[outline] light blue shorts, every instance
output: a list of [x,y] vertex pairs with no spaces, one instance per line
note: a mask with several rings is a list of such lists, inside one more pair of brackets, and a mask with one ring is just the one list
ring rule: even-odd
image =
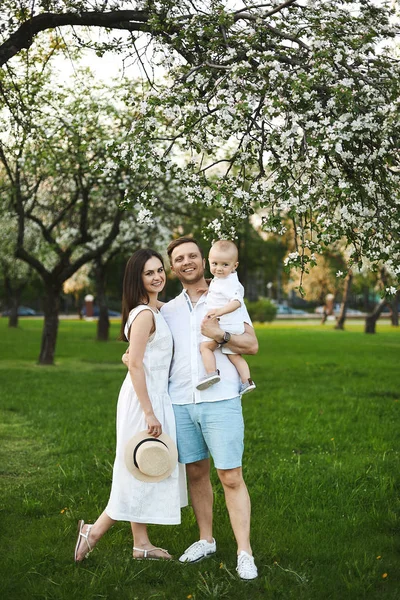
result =
[[215,467],[219,469],[233,469],[241,466],[244,447],[244,424],[240,396],[232,399],[210,402],[195,403],[180,405],[173,405],[176,421],[179,462],[186,464],[202,460],[212,456]]

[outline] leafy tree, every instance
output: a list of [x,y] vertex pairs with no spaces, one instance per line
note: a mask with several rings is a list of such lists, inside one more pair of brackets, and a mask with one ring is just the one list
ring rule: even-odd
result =
[[89,291],[92,285],[90,277],[90,263],[87,263],[81,267],[68,279],[63,283],[63,293],[66,295],[73,295],[74,299],[75,307],[78,311],[81,318],[82,316],[82,305],[81,298],[84,293]]
[[[3,199],[11,208],[17,219],[16,256],[38,272],[45,288],[44,307],[44,325],[39,362],[43,364],[53,364],[57,334],[60,297],[63,285],[81,266],[102,256],[112,248],[122,231],[121,224],[129,215],[130,229],[124,231],[134,240],[140,228],[133,225],[138,220],[145,223],[150,219],[139,204],[135,204],[135,217],[121,210],[120,205],[127,196],[134,198],[136,186],[141,184],[130,175],[128,158],[131,146],[136,143],[132,130],[132,116],[129,110],[123,108],[123,99],[126,93],[135,94],[135,87],[127,82],[108,90],[102,88],[86,73],[74,81],[72,89],[65,86],[56,87],[44,70],[33,69],[28,78],[18,80],[18,101],[2,111],[2,128],[9,131],[0,143],[0,158],[8,185],[8,197]],[[28,243],[28,230],[41,240],[38,248],[34,251]],[[28,117],[24,119],[24,108],[30,108]]]
[[[175,217],[172,207],[166,214],[162,214],[151,222],[138,223],[136,212],[126,211],[120,227],[120,232],[108,250],[93,260],[93,275],[95,283],[96,301],[99,308],[99,316],[97,324],[97,341],[105,341],[109,340],[109,325],[107,291],[107,279],[109,272],[117,257],[123,256],[128,257],[137,249],[144,246],[164,249],[169,241],[170,231],[165,224],[173,222]],[[166,190],[159,190],[160,195]],[[122,289],[120,293],[122,298]]]
[[[311,255],[345,238],[351,249],[351,262],[360,262],[363,255],[375,264],[382,260],[399,275],[400,268],[399,192],[398,115],[400,93],[399,64],[385,47],[376,48],[379,43],[394,36],[395,30],[389,21],[389,13],[369,2],[362,2],[360,11],[350,11],[350,2],[316,2],[306,4],[288,3],[270,10],[249,7],[235,13],[237,20],[220,6],[219,17],[199,14],[179,36],[186,48],[189,35],[197,39],[199,50],[196,61],[176,66],[166,84],[155,88],[138,110],[137,131],[142,141],[135,161],[139,165],[142,153],[146,160],[156,140],[164,143],[164,169],[171,169],[194,200],[224,208],[223,218],[209,224],[218,235],[222,231],[228,234],[238,221],[252,212],[254,202],[266,209],[264,230],[284,234],[287,215],[292,220],[296,246],[289,261],[303,270],[312,262]],[[178,149],[192,153],[187,166],[180,166]]]
[[[27,264],[21,260],[15,257],[16,243],[18,227],[17,221],[14,215],[7,210],[0,215],[0,229],[1,233],[0,244],[0,273],[3,280],[6,303],[7,308],[10,310],[9,321],[9,327],[18,327],[18,309],[20,305],[22,293],[27,286],[34,279],[35,274],[32,268]],[[27,231],[26,237],[28,245],[32,248],[37,247],[37,240],[32,236],[32,232]]]
[[[316,302],[324,305],[326,296],[328,293],[332,294],[336,297],[342,293],[343,289],[343,279],[340,275],[345,271],[347,266],[346,261],[341,252],[327,252],[320,256],[316,257],[316,265],[305,274],[303,278],[303,287],[307,300]],[[289,289],[296,289],[296,284],[300,275],[297,270],[292,270],[291,275],[291,281],[289,285]]]
[[[178,3],[165,0],[136,2],[131,12],[122,1],[42,0],[31,6],[27,0],[5,0],[0,60],[2,64],[32,44],[38,32],[68,26],[101,27],[113,33],[101,47],[80,32],[77,37],[100,54],[107,49],[130,52],[143,60],[137,38],[152,40],[157,60],[168,69],[169,77],[162,86],[151,80],[152,91],[144,101],[131,100],[137,118],[135,132],[138,142],[132,161],[139,176],[147,172],[151,184],[168,171],[193,201],[223,209],[222,217],[209,222],[214,235],[228,234],[253,211],[254,202],[264,208],[264,230],[284,234],[288,217],[292,220],[296,246],[289,261],[303,270],[312,263],[311,255],[344,238],[350,247],[352,263],[359,263],[364,255],[374,264],[384,263],[398,280],[400,268],[398,115],[400,98],[400,65],[391,47],[397,31],[392,10],[371,0],[356,3],[344,0],[285,1],[246,5],[232,10],[228,2],[209,0],[183,0]],[[151,186],[147,186],[142,201],[150,211],[153,200]],[[182,149],[190,156],[186,165],[182,161]],[[113,38],[119,29],[126,37]]]

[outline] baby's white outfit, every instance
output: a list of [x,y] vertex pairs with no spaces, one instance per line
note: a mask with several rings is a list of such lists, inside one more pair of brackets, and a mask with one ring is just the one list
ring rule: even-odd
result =
[[[219,318],[220,325],[223,330],[233,334],[242,334],[245,330],[244,323],[246,320],[246,314],[243,309],[244,303],[244,289],[238,278],[237,273],[233,272],[225,278],[214,277],[211,281],[206,299],[207,312],[213,309],[221,308],[232,300],[238,300],[241,304],[236,310]],[[226,354],[234,354],[229,349],[223,346],[221,351]],[[201,341],[213,341],[209,338],[203,335]]]
[[[170,476],[163,481],[152,483],[137,480],[126,468],[124,458],[125,445],[133,435],[147,429],[145,417],[128,372],[120,390],[117,408],[117,443],[111,491],[106,513],[112,519],[139,523],[162,524],[179,524],[181,520],[180,507],[187,505],[187,495],[184,465],[178,465]],[[147,388],[155,415],[162,425],[162,430],[176,442],[175,420],[171,400],[168,394],[168,378],[173,349],[172,335],[161,313],[152,311],[156,330],[150,337],[147,343],[143,360]],[[129,331],[133,321],[142,310],[153,310],[146,305],[139,305],[131,311],[124,329],[125,335],[129,340]]]

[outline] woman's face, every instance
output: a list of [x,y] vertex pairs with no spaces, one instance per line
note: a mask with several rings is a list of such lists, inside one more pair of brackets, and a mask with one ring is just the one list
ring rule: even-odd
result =
[[157,293],[162,291],[165,285],[166,281],[166,277],[165,273],[164,268],[161,262],[157,257],[154,256],[146,261],[142,274],[142,279],[145,289],[147,293]]

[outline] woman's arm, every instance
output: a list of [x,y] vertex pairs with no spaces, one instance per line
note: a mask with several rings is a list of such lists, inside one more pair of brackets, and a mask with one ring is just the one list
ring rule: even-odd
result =
[[148,393],[143,365],[143,360],[146,347],[149,337],[154,329],[154,318],[151,310],[143,310],[136,317],[131,326],[129,337],[130,344],[128,358],[128,368],[133,386],[146,419],[149,434],[158,437],[162,431],[161,425],[154,413],[151,401]]
[[[231,334],[231,340],[225,345],[236,354],[256,354],[258,351],[258,342],[253,327],[246,323],[244,323],[245,331],[243,334]],[[224,331],[220,326],[217,318],[206,318],[202,320],[201,331],[202,334],[215,340],[218,344],[223,341]]]

